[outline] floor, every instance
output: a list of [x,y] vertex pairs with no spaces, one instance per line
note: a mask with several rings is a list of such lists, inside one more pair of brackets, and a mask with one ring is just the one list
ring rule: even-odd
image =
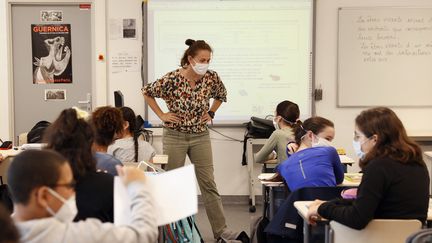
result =
[[[257,205],[256,213],[249,213],[249,204],[229,203],[224,203],[224,209],[227,225],[231,230],[240,232],[241,231],[245,231],[249,236],[250,232],[250,223],[256,218],[262,215],[262,205]],[[210,242],[208,243],[216,242],[213,238],[213,233],[212,233],[209,221],[208,221],[204,206],[201,204],[199,204],[198,213],[196,217],[196,221],[205,243]]]

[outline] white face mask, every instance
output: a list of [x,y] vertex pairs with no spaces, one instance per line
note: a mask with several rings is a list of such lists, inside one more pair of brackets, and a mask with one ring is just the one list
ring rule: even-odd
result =
[[55,191],[48,187],[48,191],[55,197],[60,200],[63,204],[60,209],[56,212],[55,212],[49,207],[46,208],[47,212],[60,221],[65,223],[70,222],[72,222],[76,215],[78,210],[77,209],[76,204],[75,195],[72,196],[68,199],[67,200],[60,195]]
[[209,64],[207,63],[201,63],[197,62],[194,58],[195,64],[196,65],[192,65],[192,69],[195,70],[193,71],[199,75],[204,75],[207,71],[209,67]]
[[325,139],[320,137],[316,137],[317,141],[312,141],[312,147],[332,147],[332,143],[329,141]]

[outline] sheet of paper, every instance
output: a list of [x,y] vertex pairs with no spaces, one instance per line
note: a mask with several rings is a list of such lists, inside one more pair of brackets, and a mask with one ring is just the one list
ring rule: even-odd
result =
[[[197,193],[197,188],[194,167],[193,165],[189,165],[163,173],[153,175],[147,174],[147,186],[155,201],[155,208],[157,223],[159,226],[167,224],[192,215],[196,214],[198,210]],[[128,223],[131,215],[130,208],[130,200],[125,187],[121,182],[120,177],[115,177],[114,184],[114,223],[117,225],[123,225]]]

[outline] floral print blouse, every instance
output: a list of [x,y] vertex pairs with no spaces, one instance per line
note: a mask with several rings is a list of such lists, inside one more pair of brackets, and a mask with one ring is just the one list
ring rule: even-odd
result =
[[199,133],[207,130],[206,123],[202,122],[202,118],[208,111],[210,107],[209,99],[211,98],[225,102],[227,94],[225,87],[217,73],[209,69],[202,78],[196,81],[196,86],[192,88],[185,77],[180,73],[180,69],[178,69],[168,73],[161,78],[152,83],[145,85],[142,89],[142,94],[156,98],[161,98],[165,101],[170,112],[174,113],[181,119],[180,123],[165,122],[163,126],[185,133]]

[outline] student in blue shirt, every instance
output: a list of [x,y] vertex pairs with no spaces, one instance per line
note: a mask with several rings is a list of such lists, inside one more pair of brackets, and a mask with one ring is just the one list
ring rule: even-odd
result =
[[334,123],[322,117],[313,117],[303,121],[305,123],[297,122],[294,129],[296,142],[299,146],[297,151],[281,164],[277,167],[278,172],[285,180],[290,190],[293,191],[304,187],[335,186],[343,182],[344,174],[343,167],[337,152],[335,148],[331,146],[329,141],[317,135],[326,127]]

